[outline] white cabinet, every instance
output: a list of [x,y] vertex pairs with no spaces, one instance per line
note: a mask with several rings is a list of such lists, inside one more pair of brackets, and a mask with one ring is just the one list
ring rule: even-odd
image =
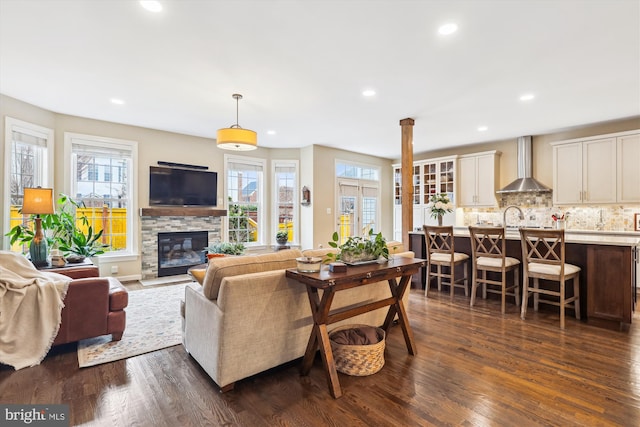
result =
[[[454,205],[456,204],[456,170],[457,156],[449,156],[441,158],[417,161],[413,165],[412,174],[413,196],[412,202],[413,210],[412,230],[421,230],[424,224],[437,224],[436,220],[430,217],[428,206],[430,198],[434,194],[446,193]],[[394,239],[401,240],[402,228],[402,196],[401,169],[400,165],[393,165],[394,177]],[[453,225],[455,221],[455,212],[444,215],[443,220],[444,225]]]
[[583,168],[582,172],[583,178],[583,203],[616,203],[616,138],[605,138],[607,139],[589,141],[583,142],[582,149]]
[[562,142],[553,144],[553,201],[555,205],[578,204],[595,204],[640,202],[640,173],[637,166],[640,159],[640,134],[622,133]]
[[499,155],[502,153],[495,151],[486,152],[460,156],[458,164],[459,175],[458,180],[459,184],[458,199],[458,205],[464,207],[474,207],[497,206],[497,200],[495,194],[499,180]]
[[554,204],[578,204],[582,202],[582,143],[572,143],[572,144],[553,145],[553,200]]
[[640,203],[640,133],[623,136],[617,138],[617,201],[621,203]]

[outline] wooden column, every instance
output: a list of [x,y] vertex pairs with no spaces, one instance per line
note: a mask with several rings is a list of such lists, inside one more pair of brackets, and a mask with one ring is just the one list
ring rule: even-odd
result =
[[407,118],[400,121],[402,140],[401,163],[402,170],[401,183],[402,211],[402,240],[405,250],[409,250],[409,233],[413,227],[413,133],[414,119]]

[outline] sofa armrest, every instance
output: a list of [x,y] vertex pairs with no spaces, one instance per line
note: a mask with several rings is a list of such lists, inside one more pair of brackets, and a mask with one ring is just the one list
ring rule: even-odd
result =
[[128,306],[128,292],[126,288],[121,284],[119,280],[113,277],[109,277],[105,278],[109,281],[109,307],[110,311],[117,311],[122,310]]

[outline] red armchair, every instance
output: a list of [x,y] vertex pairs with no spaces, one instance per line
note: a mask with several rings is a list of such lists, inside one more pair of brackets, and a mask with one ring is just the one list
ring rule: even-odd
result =
[[128,304],[128,293],[126,289],[115,277],[99,277],[99,269],[93,266],[54,269],[54,271],[72,278],[64,302],[65,306],[62,311],[62,319],[59,331],[52,345],[64,344],[102,335],[111,334],[114,341],[121,340],[126,324],[126,314],[124,310]]

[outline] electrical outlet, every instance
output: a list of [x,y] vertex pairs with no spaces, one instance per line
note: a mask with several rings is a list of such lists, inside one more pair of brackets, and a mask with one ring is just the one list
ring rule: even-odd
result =
[[327,208],[326,211],[327,215],[331,215],[332,210],[331,208]]
[[111,265],[111,274],[113,275],[117,275],[118,271],[118,267],[117,265],[113,265],[112,267]]

